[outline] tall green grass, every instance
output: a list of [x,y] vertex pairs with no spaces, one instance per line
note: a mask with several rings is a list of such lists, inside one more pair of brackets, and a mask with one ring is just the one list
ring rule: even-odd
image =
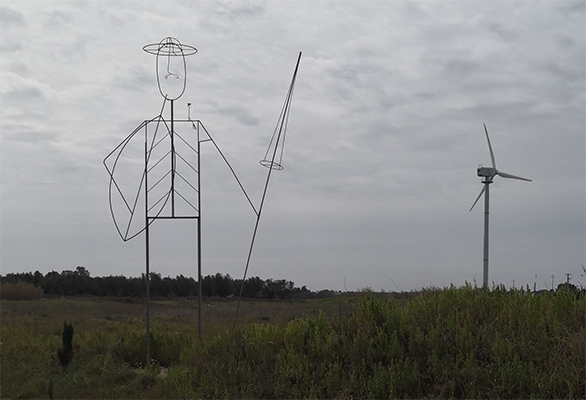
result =
[[144,365],[144,331],[135,325],[113,322],[76,334],[73,362],[63,371],[54,358],[60,340],[57,335],[34,334],[24,327],[2,326],[2,398],[46,397],[50,379],[54,382],[53,392],[56,398],[404,398],[586,398],[586,330],[585,326],[586,300],[568,291],[533,295],[523,291],[508,291],[501,287],[490,290],[467,287],[427,291],[403,304],[391,298],[364,294],[353,313],[320,314],[315,318],[296,318],[286,325],[256,324],[200,341],[197,336],[175,332],[154,323],[151,341],[153,362],[148,369],[138,368]]

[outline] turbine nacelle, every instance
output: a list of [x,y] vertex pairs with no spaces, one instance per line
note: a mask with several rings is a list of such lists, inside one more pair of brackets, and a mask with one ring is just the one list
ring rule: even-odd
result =
[[520,180],[527,181],[531,182],[532,180],[503,172],[491,167],[479,167],[477,170],[477,175],[480,177],[484,177],[487,181],[491,181],[497,175],[503,178]]
[[498,174],[498,172],[495,168],[489,167],[482,167],[482,166],[477,169],[477,174],[480,178],[481,177],[491,178]]

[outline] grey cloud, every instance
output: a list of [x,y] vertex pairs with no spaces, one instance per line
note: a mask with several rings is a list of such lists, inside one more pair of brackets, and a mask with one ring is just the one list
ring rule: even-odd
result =
[[46,144],[52,142],[56,142],[59,136],[58,132],[46,131],[35,131],[23,126],[15,125],[2,125],[3,139],[9,141],[36,144]]
[[437,93],[428,91],[424,91],[422,92],[418,92],[413,94],[414,97],[419,100],[433,100],[437,98]]
[[572,37],[568,35],[564,34],[559,34],[561,35],[557,35],[556,39],[560,44],[561,45],[567,48],[571,48],[576,45],[576,40]]
[[425,9],[426,7],[425,3],[408,1],[406,2],[400,2],[400,4],[403,8],[404,12],[409,19],[410,20],[419,19],[423,19],[427,18],[430,14],[430,10]]
[[371,62],[365,62],[359,59],[354,58],[342,65],[331,68],[330,71],[331,75],[342,80],[351,85],[358,88],[371,87],[375,87],[379,85],[381,75],[387,74],[386,70]]
[[30,87],[25,87],[13,90],[5,94],[3,97],[5,96],[7,101],[17,101],[35,99],[41,99],[45,97],[43,93],[40,89],[28,86]]
[[242,17],[256,17],[262,15],[264,12],[263,2],[241,1],[234,2],[230,1],[218,1],[218,13],[226,16],[233,20]]
[[586,3],[583,1],[566,1],[562,2],[555,3],[557,4],[557,8],[561,13],[565,15],[578,14],[583,18],[586,10]]
[[544,64],[544,68],[547,72],[556,76],[564,81],[571,82],[582,79],[583,81],[585,72],[584,70],[584,66],[561,66],[557,63],[550,61]]
[[61,158],[54,160],[51,168],[54,173],[59,176],[72,176],[78,180],[84,181],[84,176],[79,174],[80,172],[85,171],[90,171],[91,168],[83,164],[76,158],[69,156],[69,160],[65,160]]
[[14,52],[20,50],[22,50],[22,46],[20,42],[16,41],[15,42],[11,42],[5,43],[0,44],[0,51],[3,52],[9,53],[10,52]]
[[374,124],[367,128],[364,133],[363,136],[366,140],[372,143],[375,148],[387,140],[391,137],[399,137],[403,134],[400,132],[390,123],[384,124],[378,123],[380,124]]
[[31,70],[27,64],[23,62],[18,61],[16,62],[10,63],[6,63],[5,67],[7,71],[13,72],[16,74],[23,76],[30,76],[31,72]]
[[77,35],[71,38],[68,42],[62,42],[60,48],[60,53],[64,58],[73,59],[84,58],[86,54],[86,51],[90,42],[90,38],[86,35]]
[[63,12],[59,11],[53,11],[47,18],[47,25],[56,28],[62,28],[66,25],[70,25],[73,18],[70,13]]
[[154,67],[151,72],[144,66],[133,66],[118,64],[119,70],[113,71],[112,86],[119,89],[127,89],[135,91],[142,91],[146,88],[156,86],[156,76]]
[[475,117],[478,121],[506,119],[513,120],[518,119],[520,115],[530,115],[534,113],[532,111],[537,104],[537,101],[518,101],[513,104],[504,102],[497,102],[486,100],[487,101],[480,102],[465,108],[465,111]]
[[515,40],[518,36],[516,32],[510,29],[503,24],[497,21],[490,21],[487,26],[490,31],[498,35],[502,39],[506,41],[511,41]]
[[381,110],[389,110],[400,105],[404,104],[405,99],[401,96],[394,96],[381,89],[378,98],[379,106]]
[[17,27],[21,27],[26,25],[25,19],[22,14],[7,7],[0,7],[0,23],[3,29],[8,28]]
[[259,125],[260,121],[257,117],[254,116],[246,109],[238,107],[231,108],[224,108],[220,110],[221,115],[222,114],[233,116],[237,118],[237,120],[245,124],[245,125],[254,126]]
[[470,61],[458,59],[453,59],[448,61],[445,65],[447,72],[460,78],[462,78],[472,74],[473,73],[478,70],[478,64]]

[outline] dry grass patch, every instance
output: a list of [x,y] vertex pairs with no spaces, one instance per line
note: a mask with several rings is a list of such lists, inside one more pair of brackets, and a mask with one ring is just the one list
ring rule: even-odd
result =
[[2,300],[37,300],[43,298],[43,289],[32,284],[28,283],[20,282],[15,283],[2,283],[0,292]]

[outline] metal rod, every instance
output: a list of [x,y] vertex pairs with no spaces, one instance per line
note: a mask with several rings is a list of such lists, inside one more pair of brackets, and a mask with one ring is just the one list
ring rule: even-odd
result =
[[146,366],[149,367],[150,363],[150,281],[149,248],[149,229],[148,206],[148,168],[147,145],[147,140],[148,134],[145,126],[145,203],[145,238],[146,244],[145,248],[146,256],[146,272],[145,276],[146,296]]
[[[274,150],[273,151],[272,156],[268,164],[268,171],[266,180],[258,211],[254,229],[248,254],[244,273],[241,284],[235,313],[232,326],[232,330],[235,330],[236,321],[238,316],[241,299],[246,278],[249,267],[263,207],[267,192],[272,172],[274,168],[280,140],[284,138],[286,132],[287,122],[289,114],[296,77],[302,53],[300,51],[297,61],[293,76],[289,88],[284,105],[275,130],[271,139],[271,143],[275,140]],[[265,156],[265,161],[271,147],[270,143]]]
[[175,215],[175,192],[174,188],[175,174],[175,157],[174,134],[174,100],[171,100],[171,128],[170,132],[171,152],[171,206],[172,214],[173,218]]
[[197,143],[198,165],[198,179],[197,183],[198,191],[198,205],[197,236],[197,245],[198,253],[197,255],[198,261],[198,333],[201,340],[202,335],[202,292],[201,253],[201,156],[200,135],[199,124],[198,122],[196,133],[197,131]]
[[485,199],[484,222],[484,235],[483,258],[483,286],[488,287],[488,279],[489,257],[489,189],[490,181],[486,180],[485,182]]
[[[240,289],[239,294],[235,315],[233,321],[232,330],[236,329],[235,328],[236,322],[239,310],[240,304],[240,300],[242,296],[243,289],[246,278],[250,263],[256,236],[258,229],[262,211],[268,188],[272,171],[274,169],[270,166],[267,176],[261,200],[258,211],[254,229],[248,254],[246,263],[245,270]],[[272,157],[271,162],[275,162],[274,161],[277,151],[280,135],[280,133],[277,137],[276,145],[275,146]]]
[[149,217],[149,219],[197,219],[200,217],[194,216],[179,216],[171,217],[163,216],[159,216],[157,217]]

